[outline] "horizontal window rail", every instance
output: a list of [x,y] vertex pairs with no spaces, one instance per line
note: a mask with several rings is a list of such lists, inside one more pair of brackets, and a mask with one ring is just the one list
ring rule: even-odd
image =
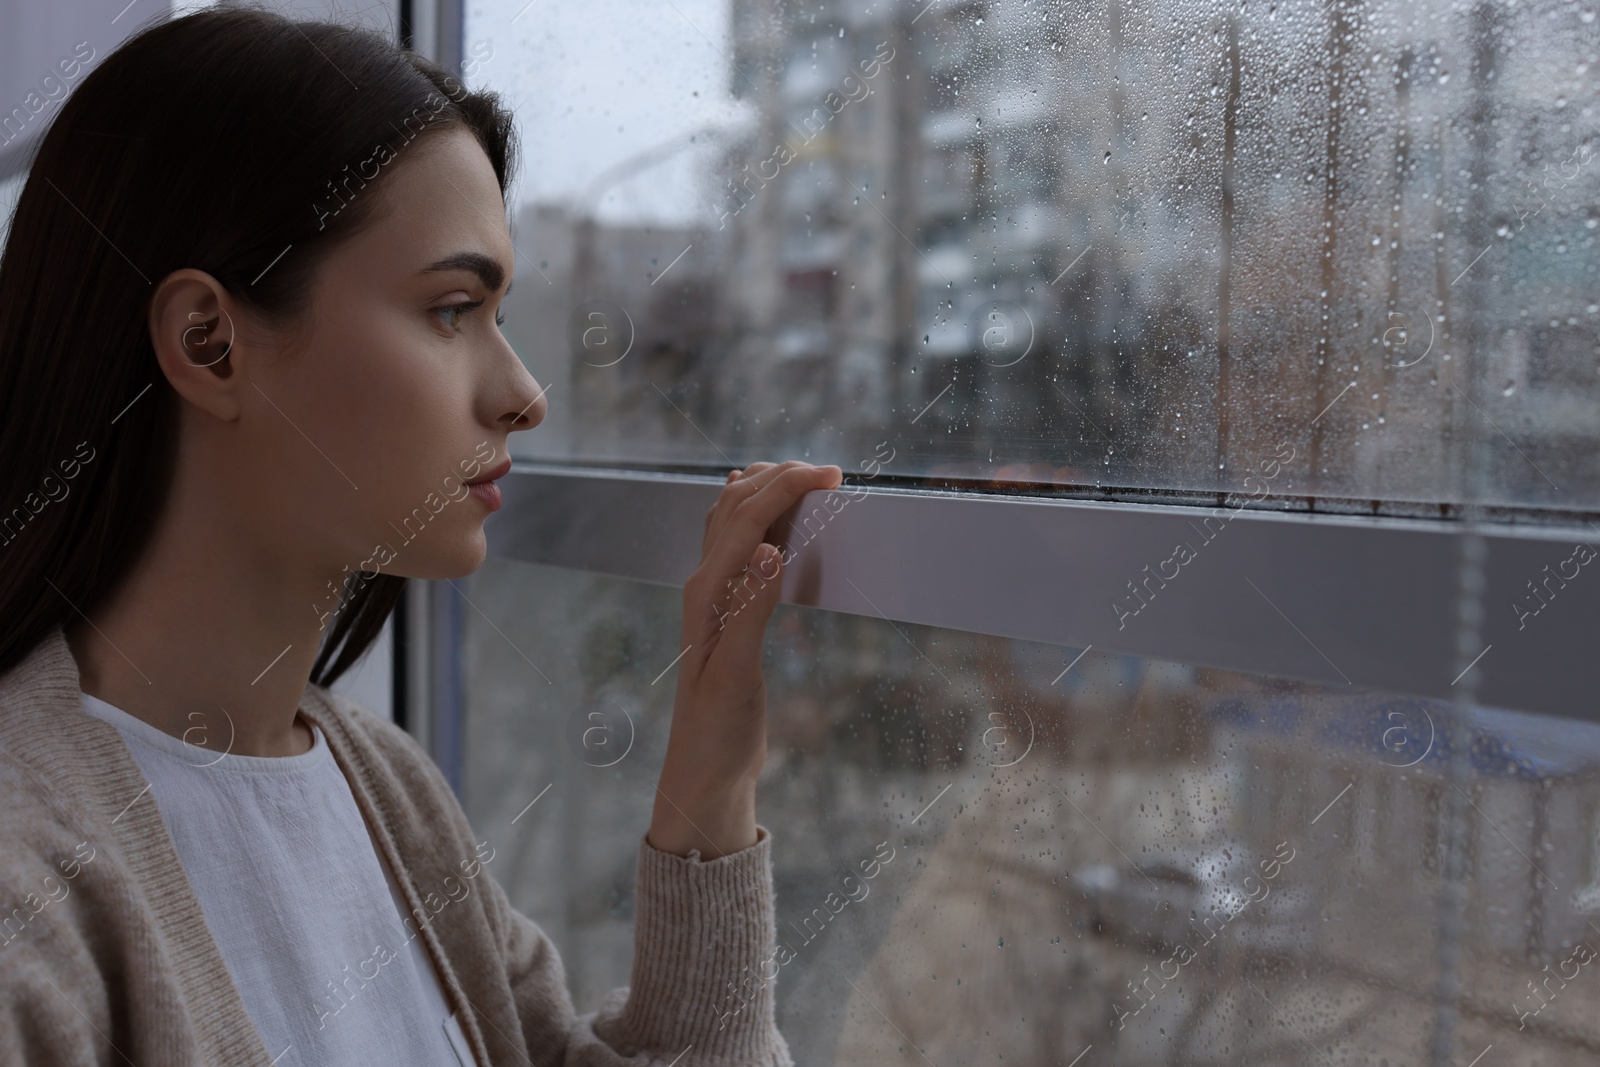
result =
[[[847,484],[837,494],[811,493],[782,525],[788,542],[783,601],[912,623],[1298,679],[1450,700],[1463,676],[1457,649],[1462,527],[1454,522],[956,493]],[[1482,651],[1474,662],[1479,704],[1599,721],[1593,694],[1600,690],[1600,568],[1589,570],[1600,548],[1594,527],[1485,523]],[[490,551],[497,556],[665,584],[681,584],[698,562],[705,515],[722,489],[722,477],[519,463],[503,481],[505,507],[488,525]]]

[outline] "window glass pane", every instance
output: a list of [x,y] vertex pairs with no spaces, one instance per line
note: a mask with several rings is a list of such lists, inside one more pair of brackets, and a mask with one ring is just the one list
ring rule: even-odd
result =
[[[912,1045],[935,1063],[1066,1063],[1092,1043],[1089,1063],[1468,1063],[1492,1043],[1495,1063],[1587,1063],[1600,1036],[1592,1006],[1600,919],[1600,726],[1478,709],[1461,721],[1451,705],[947,631],[783,605],[771,624],[767,663],[771,752],[760,786],[760,820],[774,833],[780,937],[796,956],[778,972],[779,1022],[802,1064],[919,1062]],[[515,902],[560,943],[580,1011],[629,978],[633,851],[648,822],[673,699],[678,590],[493,559],[460,586],[465,620],[466,806],[475,827],[497,847],[497,874]]]
[[1279,495],[1592,507],[1600,496],[1594,453],[1600,432],[1599,23],[1585,4],[1308,0],[1271,3],[868,2],[592,4],[569,0],[479,0],[468,7],[466,76],[517,106],[526,148],[513,202],[519,258],[507,332],[552,395],[549,423],[518,441],[531,454],[625,462],[735,464],[790,454],[855,470],[877,440],[894,439],[906,474],[946,476],[970,484],[1042,483],[1236,491],[1261,458],[1289,442],[1299,458],[1270,489]]

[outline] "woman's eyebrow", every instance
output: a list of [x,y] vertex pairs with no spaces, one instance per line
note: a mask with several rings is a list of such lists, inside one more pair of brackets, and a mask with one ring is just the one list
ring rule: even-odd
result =
[[486,287],[492,290],[498,290],[505,277],[505,270],[497,260],[485,254],[477,252],[457,252],[423,268],[419,273],[427,273],[464,270],[476,274]]

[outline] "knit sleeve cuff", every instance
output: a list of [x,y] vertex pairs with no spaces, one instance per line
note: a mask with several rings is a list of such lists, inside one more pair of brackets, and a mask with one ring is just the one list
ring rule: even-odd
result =
[[789,1062],[775,1025],[773,988],[778,968],[774,950],[776,940],[770,833],[759,826],[757,844],[708,862],[695,851],[685,858],[656,849],[642,838],[637,866],[633,971],[627,1004],[619,1021],[632,1046],[644,1049],[682,1050],[694,1046],[693,1061],[764,1065]]

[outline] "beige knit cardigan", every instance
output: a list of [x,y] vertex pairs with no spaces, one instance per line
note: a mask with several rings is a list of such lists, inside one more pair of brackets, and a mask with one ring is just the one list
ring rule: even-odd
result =
[[[0,1013],[0,1065],[132,1064],[137,1067],[264,1067],[272,1062],[241,1001],[145,781],[116,728],[82,711],[77,664],[58,626],[0,681]],[[769,835],[749,849],[708,862],[664,853],[639,842],[631,987],[612,992],[591,1016],[576,1016],[556,948],[536,924],[512,908],[486,865],[477,868],[470,892],[442,908],[437,902],[485,852],[440,771],[407,733],[342,696],[308,684],[300,708],[321,728],[371,832],[375,847],[394,871],[412,914],[430,916],[420,935],[480,1065],[792,1067],[791,1056],[775,1025],[771,983],[748,980],[776,943]]]

